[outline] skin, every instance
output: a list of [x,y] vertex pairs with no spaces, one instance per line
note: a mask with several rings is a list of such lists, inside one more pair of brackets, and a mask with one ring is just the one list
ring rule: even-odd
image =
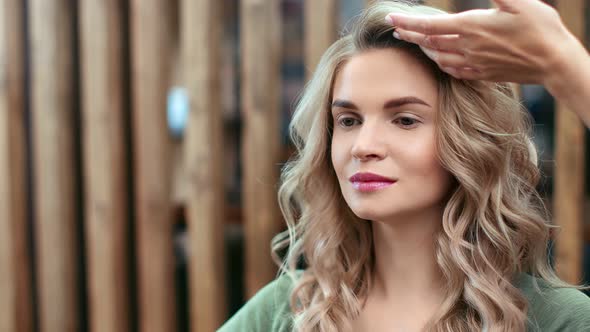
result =
[[[331,157],[344,199],[356,215],[372,223],[376,262],[374,286],[370,291],[360,316],[354,323],[354,329],[360,331],[419,331],[440,304],[442,295],[441,274],[434,258],[434,234],[440,229],[444,204],[451,185],[451,176],[440,164],[436,156],[435,131],[435,118],[438,111],[438,93],[436,80],[424,65],[403,50],[388,49],[367,51],[353,56],[342,68],[335,78],[331,111],[334,123]],[[374,192],[364,193],[356,189],[348,179],[357,172],[369,172],[398,180],[392,185]],[[383,107],[391,100],[410,96],[420,99],[424,103],[414,102],[392,107]]]
[[493,0],[497,8],[484,10],[473,10],[455,14],[428,16],[411,16],[393,13],[387,16],[386,20],[395,27],[398,38],[418,44],[443,70],[457,78],[505,82],[543,84],[554,97],[578,115],[585,124],[590,128],[590,110],[587,106],[590,102],[590,57],[584,46],[566,27],[555,9],[538,0]]

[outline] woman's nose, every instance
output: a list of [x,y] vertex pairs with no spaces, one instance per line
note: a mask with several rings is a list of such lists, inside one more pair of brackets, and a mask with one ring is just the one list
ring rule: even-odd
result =
[[363,124],[354,142],[351,152],[354,158],[362,161],[374,159],[383,159],[385,156],[386,150],[384,142],[382,140],[384,135],[380,135],[378,129],[375,125]]

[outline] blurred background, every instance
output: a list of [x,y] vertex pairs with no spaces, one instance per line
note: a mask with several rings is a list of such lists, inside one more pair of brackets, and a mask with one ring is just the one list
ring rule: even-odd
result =
[[[270,256],[270,238],[285,227],[276,202],[277,181],[280,168],[292,153],[287,128],[296,99],[322,53],[369,1],[353,0],[0,0],[0,331],[214,331],[246,301],[277,274]],[[543,178],[539,187],[559,229],[554,235],[552,258],[561,277],[572,283],[590,282],[590,212],[587,132],[578,119],[554,101],[542,86],[519,85],[523,105],[532,113]],[[569,28],[588,45],[590,0],[553,1]],[[443,0],[426,2],[453,12],[492,6],[489,1]]]

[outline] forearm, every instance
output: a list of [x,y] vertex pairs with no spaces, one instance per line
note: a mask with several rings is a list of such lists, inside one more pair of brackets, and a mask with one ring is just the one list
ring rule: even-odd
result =
[[566,108],[576,113],[589,129],[590,127],[590,56],[584,47],[576,38],[572,36],[566,47],[561,48],[559,54],[549,70],[550,73],[545,82],[545,86],[558,102],[562,103]]

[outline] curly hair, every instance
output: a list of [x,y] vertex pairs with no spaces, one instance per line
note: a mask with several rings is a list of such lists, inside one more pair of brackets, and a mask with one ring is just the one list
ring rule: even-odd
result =
[[[437,156],[441,165],[451,174],[454,183],[444,209],[441,231],[436,234],[436,260],[445,281],[445,301],[425,329],[431,331],[522,331],[526,329],[528,303],[513,281],[519,273],[527,272],[557,287],[574,287],[560,280],[550,266],[547,251],[552,226],[542,199],[535,188],[541,176],[536,163],[536,150],[531,141],[531,121],[527,111],[522,108],[510,84],[460,80],[443,73],[416,45],[392,38],[393,27],[383,21],[387,13],[396,12],[436,15],[444,11],[406,1],[380,1],[371,6],[360,15],[351,30],[334,43],[325,53],[299,100],[290,125],[290,131],[297,153],[283,168],[278,198],[288,229],[272,240],[272,254],[282,273],[289,275],[295,284],[289,300],[293,309],[293,327],[295,331],[346,331],[350,328],[352,320],[359,315],[362,301],[371,287],[374,259],[371,223],[361,221],[350,209],[343,198],[331,160],[330,145],[333,126],[329,108],[333,82],[340,68],[354,55],[372,49],[397,48],[409,52],[428,67],[438,82],[439,110],[436,121]],[[302,259],[308,267],[300,274],[297,270]]]

